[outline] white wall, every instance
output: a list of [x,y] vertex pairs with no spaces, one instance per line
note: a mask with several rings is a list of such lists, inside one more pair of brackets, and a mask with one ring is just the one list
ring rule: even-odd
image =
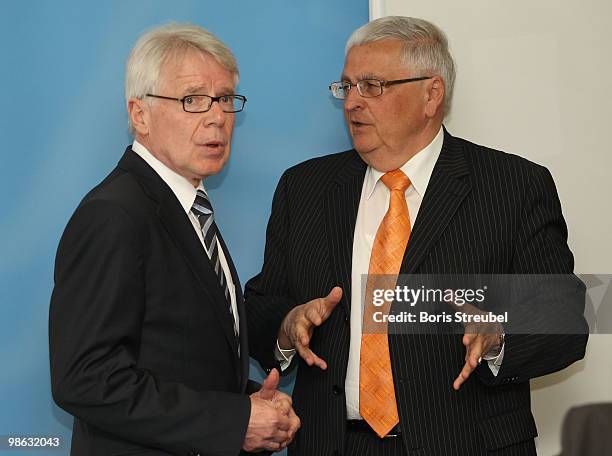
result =
[[[612,17],[612,2],[605,0],[517,0],[510,2],[479,0],[421,2],[405,0],[370,0],[370,18],[391,15],[422,17],[437,24],[446,32],[458,67],[453,109],[445,123],[452,134],[523,156],[548,167],[555,178],[569,230],[569,242],[576,258],[576,273],[612,273],[612,215],[610,200],[612,193],[612,151],[607,138],[612,100],[612,37],[609,22]],[[540,435],[537,441],[539,455],[556,455],[560,450],[560,427],[565,411],[575,404],[612,400],[612,335],[591,335],[586,358],[566,370],[532,381],[533,407]]]

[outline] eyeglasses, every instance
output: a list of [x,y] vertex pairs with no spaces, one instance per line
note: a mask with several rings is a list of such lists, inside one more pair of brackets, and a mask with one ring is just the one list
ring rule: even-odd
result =
[[353,86],[356,86],[359,94],[363,97],[368,98],[377,97],[382,95],[384,86],[385,87],[393,85],[432,79],[432,77],[423,76],[425,77],[419,77],[387,81],[375,79],[365,79],[357,81],[354,85],[351,81],[340,81],[331,83],[329,89],[334,97],[338,99],[345,99]]
[[191,113],[202,113],[210,110],[213,102],[217,102],[222,110],[227,113],[233,113],[242,111],[247,100],[243,95],[226,95],[215,97],[204,95],[187,95],[182,98],[175,98],[151,94],[146,94],[146,96],[161,99],[177,101],[181,103],[184,111]]

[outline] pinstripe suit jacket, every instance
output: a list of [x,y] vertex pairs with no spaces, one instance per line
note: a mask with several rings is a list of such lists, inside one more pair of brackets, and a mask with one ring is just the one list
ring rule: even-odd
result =
[[[344,289],[342,301],[323,325],[315,330],[310,348],[329,363],[326,371],[307,366],[297,355],[293,364],[299,364],[293,396],[295,409],[302,420],[302,427],[289,453],[296,456],[342,455],[346,414],[344,388],[349,352],[352,242],[366,165],[353,150],[310,160],[285,171],[277,187],[267,230],[264,264],[261,273],[246,283],[246,297],[251,353],[267,370],[277,365],[272,354],[281,320],[292,307],[326,295],[335,284]],[[567,232],[555,186],[548,170],[517,156],[491,150],[445,133],[443,148],[435,166],[407,247],[401,269],[402,274],[494,274],[573,273],[573,257],[566,243]],[[457,393],[450,386],[464,364],[465,349],[459,335],[394,335],[389,337],[391,360],[404,443],[410,455],[535,454],[533,440],[538,433],[530,409],[529,379],[558,370],[583,357],[588,336],[510,335],[506,336],[504,361],[496,378],[483,363]],[[583,302],[577,302],[571,311],[583,326]]]

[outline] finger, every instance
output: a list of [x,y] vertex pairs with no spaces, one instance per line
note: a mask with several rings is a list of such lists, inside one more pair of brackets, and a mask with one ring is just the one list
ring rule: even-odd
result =
[[307,364],[309,366],[314,366],[318,367],[323,370],[327,369],[327,363],[308,348],[301,346],[295,346],[298,353]]
[[290,420],[291,424],[291,427],[289,431],[289,435],[291,439],[292,439],[295,434],[299,429],[301,426],[301,421],[297,415],[295,413],[293,409],[291,409],[289,413]]
[[467,347],[476,339],[477,335],[476,333],[472,332],[466,332],[463,337],[462,340],[463,345]]
[[276,392],[279,382],[280,377],[277,369],[275,368],[270,371],[270,372],[264,381],[260,390],[260,397],[265,400],[272,400]]
[[292,401],[291,396],[290,396],[285,393],[281,391],[276,391],[276,392],[273,403],[278,404],[286,404],[290,409],[292,405]]
[[478,366],[483,354],[483,338],[481,334],[480,336],[475,338],[472,342],[467,348],[466,359],[466,363],[469,364],[472,369],[474,369]]
[[453,387],[455,390],[459,390],[462,384],[467,380],[474,369],[467,363],[466,363],[458,376],[453,383]]
[[267,444],[264,448],[267,450],[274,452],[280,451],[283,448],[281,443],[274,441],[272,441],[268,443]]
[[284,442],[289,439],[289,437],[288,430],[280,430],[280,429],[275,432],[274,433],[269,440],[282,444]]
[[294,346],[302,345],[307,348],[309,344],[310,340],[310,329],[312,328],[312,324],[309,320],[305,319],[304,321],[297,322],[294,329]]
[[293,440],[294,439],[294,435],[289,437],[288,438],[285,442],[284,441],[281,445],[281,448],[285,448],[289,446]]
[[310,305],[312,306],[308,306],[304,314],[304,315],[307,320],[309,325],[319,326],[323,323],[324,319],[324,309],[322,309],[318,306]]
[[340,301],[343,295],[343,291],[341,287],[335,286],[325,298],[324,297],[322,302],[325,312],[324,318],[326,319]]
[[277,430],[287,433],[291,427],[291,422],[288,416],[281,414],[278,410],[277,417]]
[[286,401],[279,401],[274,403],[275,407],[284,415],[289,417],[291,409],[291,405]]
[[453,389],[458,390],[464,382],[468,379],[471,374],[478,366],[482,360],[483,348],[483,342],[484,338],[483,335],[473,334],[465,334],[463,338],[463,342],[466,347],[465,365],[459,375],[455,380],[453,384]]
[[262,388],[263,389],[275,391],[278,387],[280,376],[278,370],[274,367],[269,373],[263,383]]
[[295,436],[295,434],[288,436],[287,440],[285,441],[281,444],[281,448],[285,448],[289,446],[293,440]]
[[284,442],[281,445],[281,449],[287,448],[292,442],[294,437],[293,435],[292,437],[288,437],[288,439]]
[[339,303],[342,296],[342,289],[339,287],[334,287],[326,297],[311,301],[305,311],[305,316],[312,325],[316,326],[320,326],[329,316],[338,303]]
[[296,328],[296,339],[294,342],[295,349],[306,362],[309,366],[313,364],[315,359],[314,353],[310,350],[309,346],[310,338],[309,334],[305,332],[302,328]]
[[306,357],[311,358],[310,354],[311,352],[309,348],[309,344],[310,338],[308,334],[300,328],[296,329],[294,345],[296,350],[302,355],[302,357],[306,359]]
[[320,368],[322,370],[326,370],[327,368],[327,363],[321,358],[316,355],[314,355],[313,366]]
[[292,397],[287,394],[281,391],[278,391],[276,396],[277,400],[282,401],[289,403],[289,405],[292,405]]

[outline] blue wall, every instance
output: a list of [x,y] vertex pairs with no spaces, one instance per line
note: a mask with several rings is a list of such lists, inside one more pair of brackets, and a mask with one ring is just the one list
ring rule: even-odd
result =
[[[247,110],[238,116],[231,161],[224,171],[207,182],[217,211],[217,219],[244,282],[261,268],[265,228],[275,184],[284,169],[307,158],[350,148],[350,142],[342,120],[341,107],[328,94],[327,85],[338,78],[342,68],[344,43],[351,31],[367,20],[368,2],[351,0],[265,1],[103,1],[84,6],[82,1],[10,2],[3,3],[0,19],[2,109],[0,115],[0,140],[2,145],[0,177],[0,434],[60,435],[68,442],[72,419],[51,402],[48,366],[47,319],[55,250],[65,224],[82,196],[112,169],[130,140],[123,98],[124,63],[132,45],[144,29],[170,20],[195,22],[207,28],[224,40],[235,52],[242,72],[239,92],[248,96]],[[252,363],[252,378],[261,378],[261,371]],[[18,454],[47,454],[47,451],[22,451]],[[286,389],[291,387],[291,379],[283,381]],[[51,454],[68,454],[67,448]]]

